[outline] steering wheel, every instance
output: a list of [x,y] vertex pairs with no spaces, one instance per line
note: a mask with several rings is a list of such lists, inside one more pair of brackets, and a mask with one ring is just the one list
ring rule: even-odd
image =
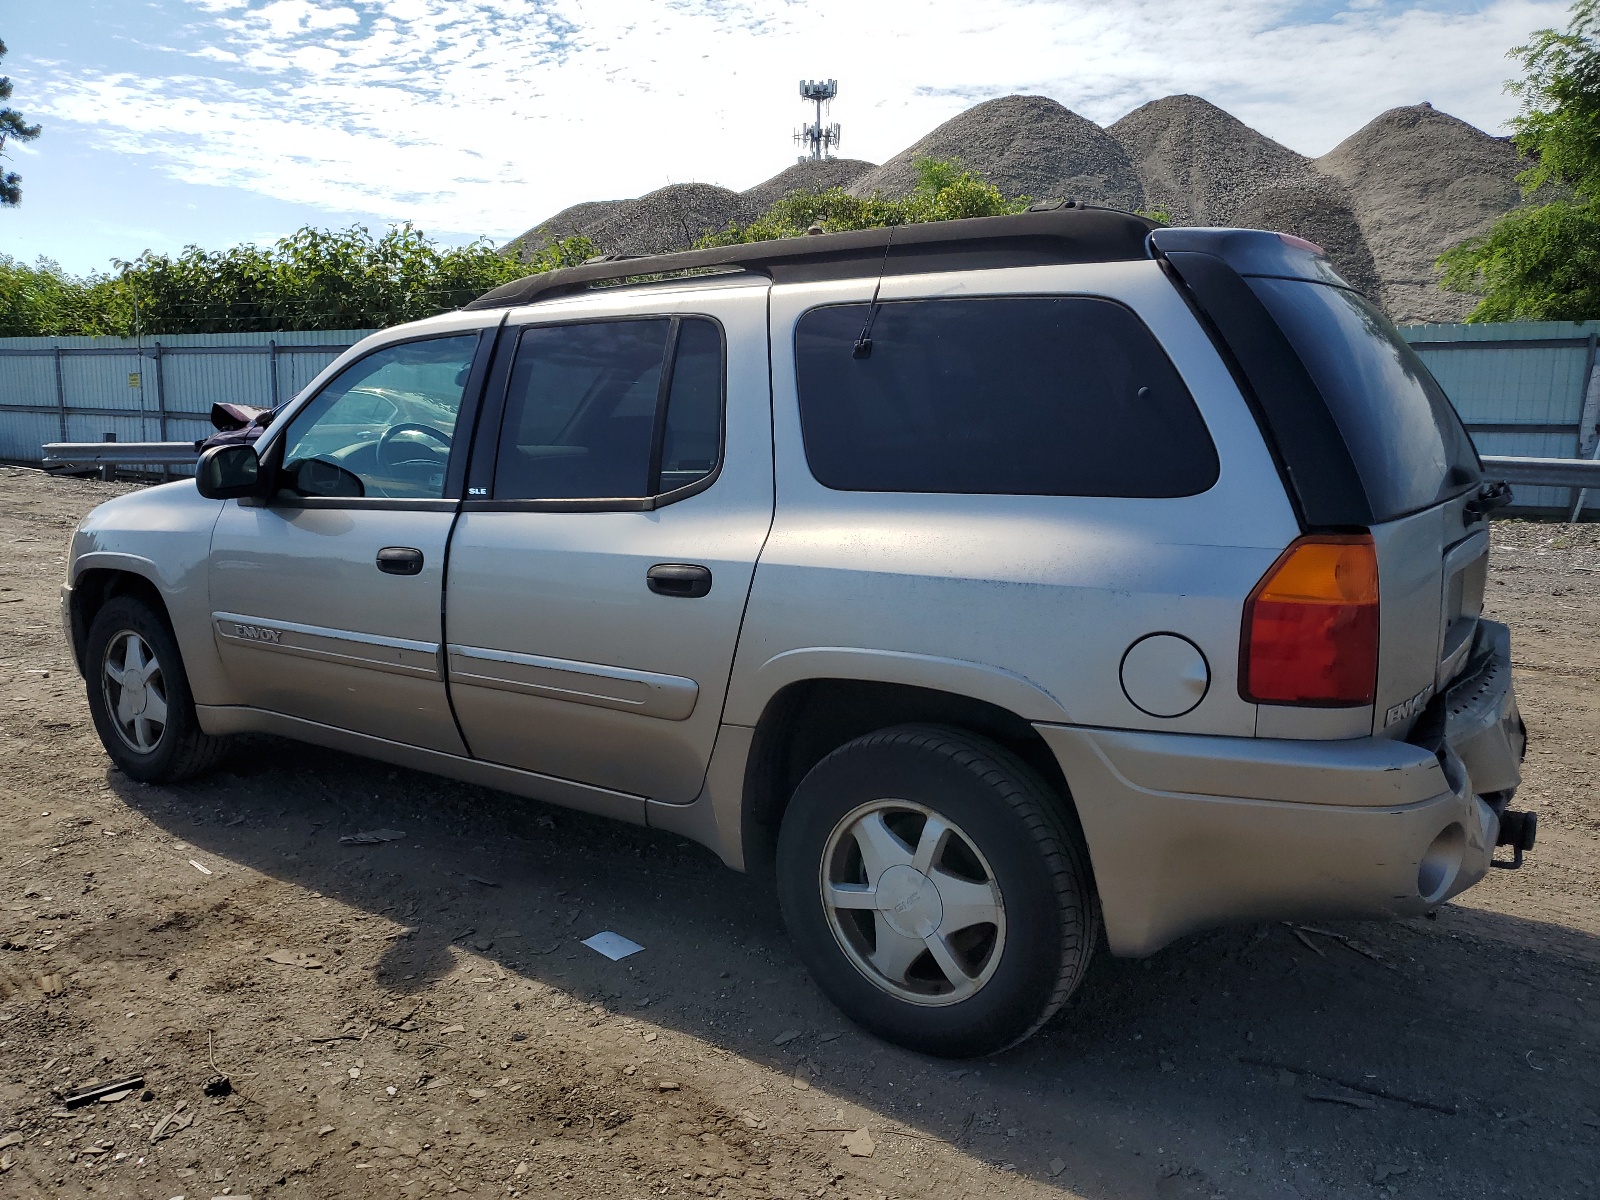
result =
[[452,444],[451,436],[426,424],[415,422],[404,422],[388,427],[380,437],[375,448],[375,456],[379,465],[390,467],[400,465],[401,462],[423,461],[425,460],[406,459],[395,462],[390,461],[387,452],[399,435],[406,433],[418,433],[436,440],[448,450]]

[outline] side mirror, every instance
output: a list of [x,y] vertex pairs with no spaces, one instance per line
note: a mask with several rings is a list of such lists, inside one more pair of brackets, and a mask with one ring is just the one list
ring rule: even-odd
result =
[[324,459],[312,458],[299,461],[284,472],[284,482],[290,489],[305,497],[359,498],[365,495],[364,484],[359,476],[337,464]]
[[261,463],[253,446],[241,444],[215,446],[205,451],[198,460],[196,479],[197,489],[202,496],[212,499],[230,499],[260,494],[262,485]]

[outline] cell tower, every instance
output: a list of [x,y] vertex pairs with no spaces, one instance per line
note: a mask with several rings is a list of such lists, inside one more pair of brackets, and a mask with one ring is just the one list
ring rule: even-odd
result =
[[815,104],[815,121],[802,126],[794,136],[794,141],[807,152],[799,156],[798,162],[815,161],[833,158],[833,152],[840,144],[840,127],[838,123],[824,124],[824,115],[838,91],[837,80],[830,79],[825,81],[802,80],[799,85],[800,97]]

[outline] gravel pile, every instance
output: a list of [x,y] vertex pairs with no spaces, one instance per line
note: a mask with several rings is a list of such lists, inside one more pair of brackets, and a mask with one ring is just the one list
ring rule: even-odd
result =
[[643,254],[685,248],[704,233],[755,218],[794,189],[846,186],[855,194],[907,195],[915,185],[914,161],[925,156],[958,158],[1012,196],[1089,201],[1125,209],[1165,209],[1177,224],[1260,227],[1293,233],[1322,245],[1347,280],[1379,301],[1396,321],[1460,320],[1476,301],[1440,290],[1433,262],[1445,249],[1484,230],[1521,200],[1515,176],[1526,165],[1508,143],[1423,104],[1386,112],[1318,160],[1297,154],[1197,96],[1177,95],[1148,103],[1104,129],[1045,97],[1011,96],[983,103],[957,116],[879,167],[853,159],[797,164],[741,194],[707,184],[676,184],[635,200],[593,202],[569,207],[509,244],[505,252],[527,256],[551,239],[583,233],[604,253]]
[[602,215],[585,231],[600,252],[627,255],[651,254],[686,249],[706,233],[725,228],[729,222],[749,220],[748,205],[739,194],[719,186],[702,183],[686,183],[661,188]]
[[1363,292],[1376,295],[1379,274],[1348,197],[1339,182],[1318,172],[1312,161],[1267,137],[1211,103],[1193,95],[1174,95],[1143,105],[1110,126],[1108,131],[1122,143],[1141,176],[1148,209],[1163,208],[1177,225],[1260,227],[1294,234],[1322,245],[1344,277]]
[[1388,110],[1315,162],[1316,169],[1345,186],[1378,267],[1379,295],[1387,312],[1396,321],[1460,321],[1476,302],[1474,297],[1441,291],[1436,282],[1435,258],[1451,246],[1486,231],[1494,221],[1521,201],[1515,177],[1526,165],[1510,144],[1425,104]]
[[835,187],[847,187],[862,176],[875,169],[875,164],[861,160],[845,159],[831,159],[796,163],[768,180],[740,194],[756,215],[764,213],[780,200],[799,190],[823,191]]
[[579,234],[594,243],[597,253],[630,255],[658,253],[687,249],[705,233],[722,230],[732,221],[745,223],[767,211],[775,202],[802,188],[821,190],[845,185],[874,168],[874,164],[858,160],[840,159],[798,163],[741,194],[715,185],[696,183],[671,185],[636,199],[588,202],[570,206],[508,243],[501,252],[528,259],[553,241]]
[[577,234],[591,239],[598,253],[629,255],[651,254],[686,249],[706,233],[725,228],[730,221],[748,221],[752,215],[749,202],[736,192],[708,183],[673,184],[636,199],[585,203],[569,207],[510,242],[502,251],[528,258],[551,241]]
[[527,262],[536,252],[552,242],[573,236],[584,235],[620,210],[625,210],[637,201],[631,200],[613,200],[584,202],[568,207],[520,235],[501,248],[501,253],[516,256]]
[[848,190],[863,197],[877,191],[896,198],[912,192],[916,183],[914,163],[922,157],[958,158],[1010,196],[1027,195],[1035,200],[1074,199],[1130,210],[1144,207],[1144,195],[1138,174],[1120,143],[1102,128],[1047,97],[1011,96],[985,102],[951,119],[912,146],[856,180]]
[[1239,224],[1245,207],[1263,188],[1317,177],[1311,160],[1277,143],[1211,103],[1193,95],[1174,95],[1142,105],[1107,128],[1123,146],[1140,175],[1148,209],[1162,208],[1172,215],[1175,224],[1226,226]]
[[1377,299],[1380,295],[1380,273],[1361,226],[1353,212],[1347,192],[1336,180],[1315,177],[1275,183],[1240,201],[1234,217],[1227,224],[1293,234],[1320,245],[1343,278],[1364,295]]

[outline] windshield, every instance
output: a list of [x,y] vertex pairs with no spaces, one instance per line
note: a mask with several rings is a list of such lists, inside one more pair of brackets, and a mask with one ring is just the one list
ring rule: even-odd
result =
[[1481,482],[1481,466],[1471,439],[1441,387],[1384,315],[1364,298],[1342,287],[1283,278],[1249,277],[1247,282],[1275,318],[1317,386],[1343,436],[1369,498],[1375,521],[1389,520],[1428,507]]

